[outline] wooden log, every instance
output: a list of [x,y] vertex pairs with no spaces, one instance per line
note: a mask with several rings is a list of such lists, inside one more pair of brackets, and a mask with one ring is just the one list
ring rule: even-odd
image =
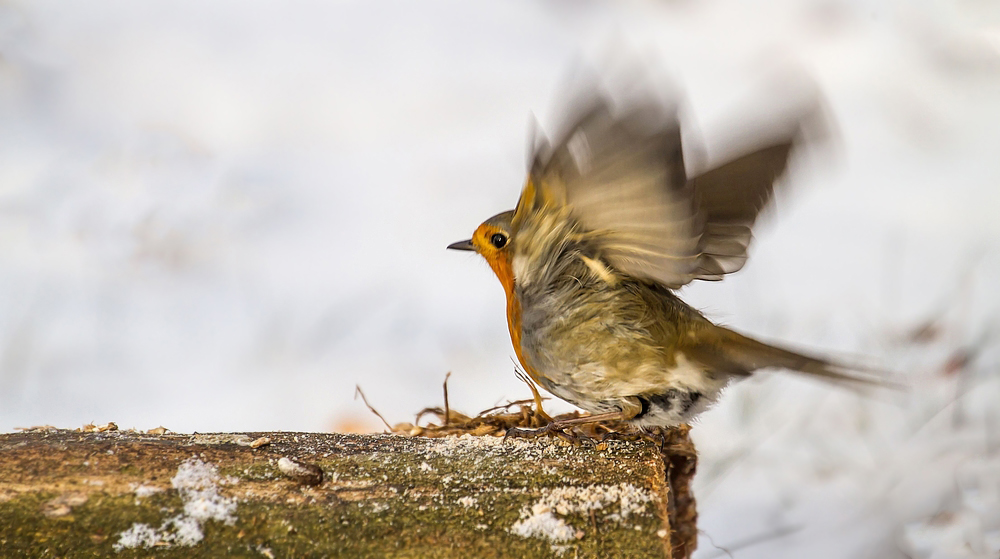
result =
[[43,429],[0,435],[0,557],[116,557],[199,558],[238,557],[291,558],[347,557],[520,558],[543,557],[689,557],[696,544],[695,509],[689,486],[696,459],[685,428],[670,432],[662,450],[651,442],[610,441],[600,445],[569,446],[555,439],[531,440],[465,436],[434,439],[393,435],[355,435],[307,433],[153,434],[113,430],[85,433],[67,430]]

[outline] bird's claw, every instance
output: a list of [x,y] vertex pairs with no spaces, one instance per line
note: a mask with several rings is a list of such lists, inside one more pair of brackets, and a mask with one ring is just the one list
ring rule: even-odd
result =
[[504,436],[504,442],[509,438],[534,438],[546,435],[554,435],[572,444],[580,444],[582,438],[563,429],[570,426],[557,421],[553,421],[544,426],[536,429],[512,427],[507,430]]
[[642,436],[639,432],[625,433],[617,431],[609,431],[601,435],[600,441],[603,442],[614,440],[615,441],[633,441],[640,440]]

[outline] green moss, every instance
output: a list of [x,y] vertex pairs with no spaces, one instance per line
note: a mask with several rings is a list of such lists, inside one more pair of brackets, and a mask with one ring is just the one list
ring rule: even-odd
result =
[[224,477],[235,477],[245,481],[270,481],[284,478],[276,466],[264,460],[253,463],[227,464],[220,464],[217,468],[220,475]]
[[134,465],[129,464],[119,468],[119,473],[124,476],[128,476],[132,477],[141,478],[145,472],[142,469]]
[[161,509],[178,509],[183,505],[177,495],[162,494],[151,496],[139,507],[133,495],[109,496],[105,495],[95,496],[82,505],[74,508],[69,515],[51,518],[45,516],[42,511],[46,503],[57,495],[47,493],[29,493],[0,504],[0,557],[107,557],[113,554],[112,544],[117,541],[117,534],[130,528],[133,523],[145,523],[158,527],[164,515]]
[[[542,445],[487,448],[449,446],[436,440],[328,437],[330,448],[300,451],[297,455],[322,467],[327,479],[320,487],[305,488],[285,478],[276,467],[277,460],[288,452],[253,452],[242,447],[224,451],[207,446],[197,454],[217,467],[222,478],[236,477],[239,482],[220,484],[219,491],[228,497],[239,497],[233,525],[215,521],[201,523],[204,539],[194,546],[162,546],[114,551],[121,534],[138,522],[156,529],[183,512],[184,503],[177,491],[169,489],[138,500],[132,493],[114,494],[131,482],[142,483],[158,476],[162,488],[180,463],[193,455],[187,447],[169,456],[158,448],[140,447],[149,460],[141,463],[127,456],[124,444],[116,450],[114,469],[118,490],[85,483],[99,472],[89,469],[77,476],[68,463],[53,486],[36,481],[37,492],[7,493],[13,497],[0,503],[0,557],[39,558],[141,557],[174,558],[262,557],[327,558],[385,557],[395,558],[556,557],[552,542],[537,537],[524,538],[510,531],[520,517],[548,491],[561,487],[627,483],[649,490],[662,475],[662,463],[655,448],[638,444],[614,446],[607,453],[593,448],[567,448]],[[663,543],[656,535],[663,525],[655,503],[648,503],[646,511],[619,523],[606,518],[618,505],[590,516],[574,514],[559,516],[584,536],[565,543],[564,557],[664,557]],[[64,516],[50,517],[43,514],[68,483],[87,489],[91,497]],[[347,444],[360,441],[356,449]]]
[[[552,557],[551,543],[534,538],[525,539],[509,532],[526,500],[523,495],[492,494],[475,507],[421,505],[421,501],[400,500],[384,510],[384,503],[367,501],[291,506],[281,503],[241,503],[234,526],[212,521],[203,524],[204,541],[192,547],[179,546],[114,550],[119,535],[137,522],[156,528],[183,509],[177,495],[156,494],[140,502],[131,496],[93,498],[62,518],[46,518],[40,511],[53,494],[29,494],[0,504],[0,553],[4,557],[107,557],[214,558],[224,556],[263,556],[260,550],[269,549],[275,557],[341,557],[345,558],[368,557]],[[568,542],[570,557],[633,557],[641,549],[651,556],[662,555],[662,546],[648,534],[659,526],[652,514],[634,518],[643,530],[604,522],[599,533],[581,519],[570,519],[572,525],[588,533],[582,540]]]

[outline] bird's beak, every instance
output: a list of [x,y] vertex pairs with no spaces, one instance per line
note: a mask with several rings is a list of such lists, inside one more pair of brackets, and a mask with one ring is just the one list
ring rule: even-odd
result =
[[457,242],[450,244],[447,248],[449,249],[467,251],[476,251],[471,239]]

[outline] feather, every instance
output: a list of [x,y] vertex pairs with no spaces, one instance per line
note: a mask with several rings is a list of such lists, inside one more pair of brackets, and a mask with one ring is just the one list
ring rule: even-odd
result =
[[742,268],[746,261],[752,227],[759,213],[771,198],[774,181],[783,173],[794,144],[792,138],[780,138],[766,147],[753,151],[690,179],[686,176],[680,126],[676,112],[653,100],[651,96],[616,111],[606,98],[596,95],[587,98],[588,105],[574,109],[561,137],[553,144],[535,141],[539,147],[532,159],[532,167],[512,221],[515,231],[539,212],[564,211],[584,229],[600,239],[600,254],[614,269],[631,276],[677,289],[695,279],[717,280]]

